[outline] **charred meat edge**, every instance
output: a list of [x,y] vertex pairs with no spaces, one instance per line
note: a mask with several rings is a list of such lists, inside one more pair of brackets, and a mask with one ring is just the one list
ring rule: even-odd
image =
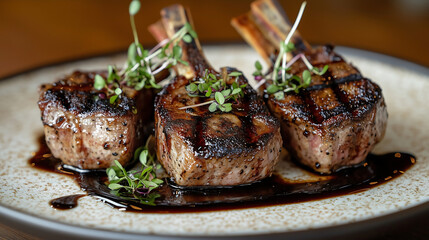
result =
[[[271,96],[265,95],[267,103],[272,113],[280,120],[284,145],[299,163],[317,172],[324,174],[329,174],[344,168],[362,163],[368,154],[383,137],[386,129],[387,119],[387,111],[381,88],[370,80],[362,76],[354,66],[345,62],[342,57],[335,53],[332,46],[319,47],[314,49],[301,37],[299,33],[295,32],[290,40],[295,44],[296,50],[288,55],[288,60],[302,52],[316,68],[329,64],[329,71],[321,77],[313,74],[311,86],[297,93],[288,93],[283,100],[278,100]],[[273,0],[260,0],[252,3],[250,12],[234,18],[231,23],[243,37],[263,58],[271,68],[279,50],[280,42],[285,39],[291,28],[290,22],[277,1]],[[292,66],[292,74],[301,75],[306,66],[299,61]]]
[[[269,112],[264,102],[249,85],[244,89],[245,95],[238,103],[234,103],[233,109],[230,113],[208,111],[208,106],[184,109],[179,108],[211,100],[207,98],[190,97],[185,88],[193,79],[203,76],[205,69],[219,77],[224,77],[230,85],[233,81],[237,81],[241,84],[247,84],[247,80],[243,76],[227,78],[228,73],[236,70],[231,68],[222,68],[220,72],[215,71],[207,62],[202,52],[198,39],[194,39],[191,43],[181,42],[184,59],[189,62],[189,66],[179,65],[176,69],[178,76],[157,96],[155,108],[155,129],[157,144],[157,157],[177,185],[188,186],[214,186],[237,185],[253,182],[271,175],[278,160],[282,143],[279,122]],[[189,15],[181,5],[174,5],[162,10],[162,24],[157,23],[150,27],[157,39],[161,40],[163,35],[171,36],[189,20]]]

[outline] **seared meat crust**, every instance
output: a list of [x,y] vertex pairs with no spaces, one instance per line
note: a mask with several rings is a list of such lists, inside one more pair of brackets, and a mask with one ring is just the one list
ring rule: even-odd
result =
[[135,149],[143,143],[143,126],[153,120],[153,93],[149,90],[136,91],[130,88],[123,88],[125,94],[121,95],[116,104],[110,104],[109,99],[103,96],[106,92],[94,90],[93,85],[95,74],[105,75],[105,72],[81,72],[77,71],[53,84],[42,85],[40,89],[39,107],[41,111],[41,117],[44,127],[46,141],[54,156],[61,159],[63,163],[84,169],[106,168],[112,165],[114,160],[118,160],[123,165],[127,164],[132,157]]
[[[198,39],[194,39],[189,43],[181,42],[183,53],[183,59],[188,62],[190,66],[180,65],[176,67],[178,75],[157,97],[155,108],[155,130],[157,145],[157,158],[177,184],[187,186],[196,186],[211,185],[211,186],[244,184],[259,180],[271,175],[278,160],[282,143],[279,123],[275,117],[271,115],[264,102],[248,84],[244,89],[244,97],[233,103],[232,112],[210,112],[207,105],[193,108],[181,109],[183,107],[213,100],[209,98],[190,97],[186,89],[186,85],[203,77],[206,70],[217,76],[217,79],[225,79],[226,84],[230,85],[235,81],[240,85],[249,83],[243,76],[235,77],[228,77],[228,74],[235,70],[231,68],[222,68],[220,72],[215,71],[207,62],[201,50]],[[184,26],[186,22],[191,22],[184,8],[178,4],[162,10],[162,22],[167,34],[171,37]],[[152,26],[152,32],[159,33],[164,29],[159,29],[160,23]]]
[[[386,129],[387,117],[387,111],[380,87],[370,80],[362,76],[356,68],[344,61],[342,57],[333,52],[333,47],[327,46],[314,49],[295,31],[290,40],[294,45],[296,50],[287,54],[289,60],[303,53],[312,65],[320,69],[329,64],[329,70],[322,76],[312,74],[312,81],[310,86],[305,89],[300,89],[300,93],[288,92],[283,100],[278,100],[273,96],[264,95],[270,110],[281,122],[281,128],[284,144],[296,161],[319,173],[329,174],[343,168],[362,163],[375,144],[382,139]],[[264,59],[268,65],[272,67],[279,51],[280,43],[285,40],[292,28],[291,24],[281,6],[276,0],[256,0],[251,5],[251,11],[247,13],[232,19],[231,23],[243,37]],[[299,60],[291,66],[291,73],[300,76],[307,67],[303,61]]]
[[[270,114],[264,103],[248,85],[245,89],[245,97],[240,102],[233,105],[233,110],[227,113],[221,112],[209,112],[207,106],[179,110],[178,108],[199,103],[202,99],[191,97],[187,94],[185,87],[189,82],[185,77],[178,77],[163,90],[156,100],[155,116],[158,159],[177,184],[189,186],[208,185],[235,185],[249,183],[270,176],[278,160],[282,143],[278,121]],[[239,83],[243,84],[248,82],[240,76]]]
[[[368,79],[363,77],[357,69],[344,61],[341,57],[333,52],[330,45],[306,52],[307,57],[313,65],[320,68],[328,63],[329,69],[323,76],[313,75],[311,85],[297,93],[288,93],[283,100],[278,100],[271,96],[267,96],[267,104],[274,115],[280,119],[282,127],[282,134],[285,146],[299,162],[320,173],[332,173],[344,167],[355,165],[361,163],[373,148],[383,137],[385,132],[387,119],[387,111],[380,87]],[[301,75],[306,68],[303,63],[293,64],[292,70],[294,74]]]

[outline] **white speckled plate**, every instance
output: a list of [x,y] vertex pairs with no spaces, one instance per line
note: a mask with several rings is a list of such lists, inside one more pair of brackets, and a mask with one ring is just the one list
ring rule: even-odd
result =
[[[141,214],[121,212],[91,197],[86,196],[79,200],[79,206],[73,210],[59,211],[51,208],[48,203],[51,199],[71,194],[83,193],[72,179],[68,177],[31,168],[27,161],[37,149],[37,138],[43,133],[39,110],[36,103],[38,98],[37,89],[40,84],[52,81],[76,69],[87,70],[101,69],[110,64],[121,64],[124,59],[124,55],[91,59],[49,67],[0,81],[0,127],[0,221],[22,230],[46,237],[54,233],[67,237],[131,238],[146,237],[159,239],[172,236],[191,237],[268,237],[310,238],[316,236],[329,236],[370,226],[376,226],[387,219],[396,219],[406,213],[414,213],[428,210],[429,194],[429,93],[429,69],[404,61],[378,54],[346,48],[338,48],[337,51],[359,68],[364,75],[381,85],[387,103],[389,115],[387,132],[383,141],[377,145],[375,152],[380,153],[395,151],[411,152],[417,157],[417,163],[403,175],[385,184],[363,192],[316,201],[295,204],[249,209],[199,213],[175,214]],[[253,63],[259,57],[248,47],[243,45],[205,46],[206,55],[214,67],[233,66],[243,70],[247,76],[251,74]],[[295,167],[292,171],[301,171]]]

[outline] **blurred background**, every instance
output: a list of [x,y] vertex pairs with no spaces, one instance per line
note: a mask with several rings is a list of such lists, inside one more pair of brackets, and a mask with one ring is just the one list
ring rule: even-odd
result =
[[[0,0],[0,79],[25,71],[51,64],[119,52],[126,50],[133,39],[129,21],[128,9],[129,1],[123,0],[61,0],[21,0],[17,1],[7,0]],[[306,40],[313,44],[322,44],[327,43],[358,48],[382,53],[411,61],[429,67],[429,51],[427,45],[429,41],[429,0],[323,0],[309,0],[303,19],[298,29]],[[146,29],[148,25],[156,21],[159,17],[160,9],[170,4],[179,3],[190,8],[200,40],[204,44],[245,43],[229,23],[231,18],[248,11],[251,0],[219,0],[213,1],[171,0],[143,1],[141,10],[136,17],[136,22],[140,39],[145,47],[153,46],[155,41]],[[279,0],[291,19],[294,20],[302,0]]]

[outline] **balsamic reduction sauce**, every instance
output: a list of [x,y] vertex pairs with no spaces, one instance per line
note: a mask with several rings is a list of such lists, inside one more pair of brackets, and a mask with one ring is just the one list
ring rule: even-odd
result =
[[[43,136],[40,140],[40,149],[28,162],[34,167],[40,169],[72,176],[87,194],[103,201],[113,207],[128,211],[148,213],[179,213],[213,211],[267,206],[296,203],[322,199],[360,192],[381,184],[401,175],[415,163],[415,157],[409,154],[396,152],[382,155],[369,154],[365,163],[359,166],[342,170],[336,173],[330,179],[314,182],[295,183],[286,181],[280,176],[275,174],[270,177],[255,183],[231,187],[184,187],[178,186],[168,179],[164,179],[165,183],[156,191],[162,196],[156,200],[156,206],[149,206],[134,200],[126,200],[111,194],[106,184],[107,178],[105,171],[76,172],[62,165],[60,160],[53,157],[45,142]],[[51,206],[60,209],[67,209],[77,206],[77,199],[85,195],[73,195],[51,200]]]
[[51,206],[52,207],[56,209],[65,210],[74,208],[78,206],[78,199],[84,196],[86,196],[86,194],[77,194],[73,195],[65,196],[54,199],[49,202]]

